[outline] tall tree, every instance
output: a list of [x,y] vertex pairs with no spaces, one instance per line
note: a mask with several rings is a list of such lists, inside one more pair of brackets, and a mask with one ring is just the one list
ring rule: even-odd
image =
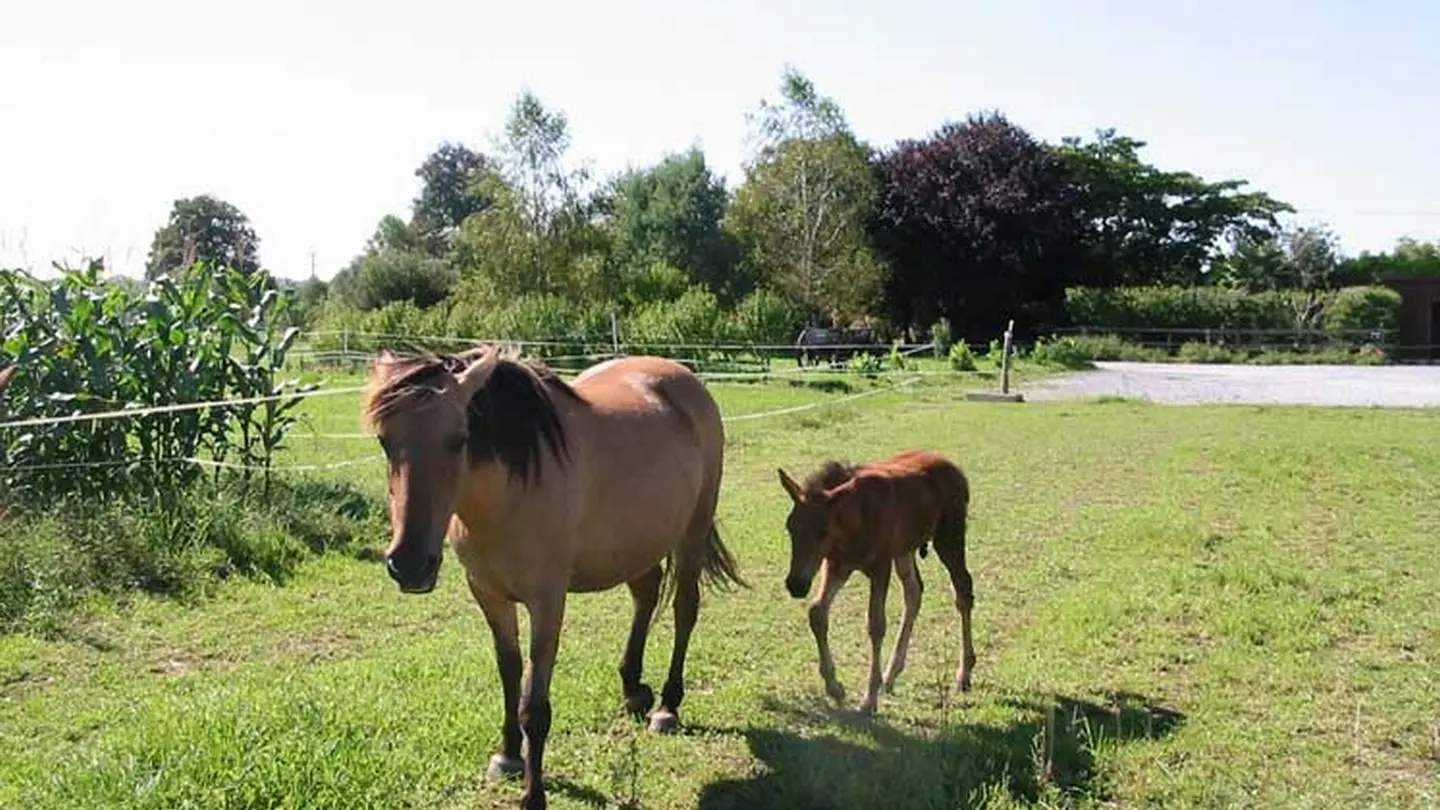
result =
[[968,339],[983,340],[1000,332],[1009,317],[1019,320],[1022,329],[1056,317],[1074,266],[1077,222],[1073,192],[1061,162],[1030,134],[998,113],[969,116],[965,121],[947,123],[925,140],[903,140],[881,157],[882,195],[871,227],[875,243],[892,266],[887,298],[893,319],[902,324],[924,327],[942,314]]
[[1253,291],[1272,290],[1324,290],[1335,285],[1340,264],[1338,240],[1328,226],[1316,225],[1283,228],[1278,235],[1263,239],[1244,237],[1237,240],[1234,252],[1218,265],[1219,281],[1227,286]]
[[473,282],[505,296],[526,293],[580,294],[609,290],[603,267],[604,239],[592,201],[585,197],[588,171],[568,168],[564,159],[570,140],[565,113],[548,109],[528,90],[516,99],[497,150],[499,161],[495,168],[479,172],[478,191],[494,202],[489,208],[464,220],[457,243],[458,260]]
[[247,272],[259,269],[258,238],[247,217],[234,205],[210,195],[200,195],[177,200],[173,204],[167,223],[155,232],[146,265],[146,278],[152,280],[184,270],[191,262],[198,261],[227,266]]
[[701,151],[693,148],[685,153],[670,155],[651,168],[624,172],[614,180],[608,205],[612,257],[623,274],[646,273],[658,263],[682,270],[692,283],[701,283],[726,300],[737,298],[749,291],[749,283],[734,273],[736,253],[721,226],[729,196],[722,179],[712,174]]
[[1082,282],[1091,285],[1195,284],[1214,279],[1209,274],[1215,262],[1222,258],[1225,242],[1259,244],[1278,233],[1277,215],[1293,211],[1292,207],[1261,192],[1244,191],[1246,180],[1206,181],[1192,173],[1163,171],[1143,161],[1138,154],[1146,143],[1109,129],[1097,131],[1094,141],[1086,143],[1068,136],[1053,151],[1064,163],[1078,194],[1081,215],[1087,225],[1080,271]]
[[489,158],[458,143],[442,142],[414,172],[422,182],[421,193],[413,200],[411,226],[433,252],[447,243],[468,216],[486,210],[494,201],[478,187],[477,182],[482,172],[493,167]]
[[835,101],[819,95],[811,81],[789,66],[782,76],[780,102],[763,101],[750,119],[753,151],[746,163],[746,177],[727,213],[726,226],[747,249],[747,257],[760,279],[813,314],[822,314],[832,321],[852,320],[870,311],[879,301],[884,281],[884,267],[874,256],[863,225],[872,214],[878,192],[877,179],[870,163],[870,149],[854,136]]

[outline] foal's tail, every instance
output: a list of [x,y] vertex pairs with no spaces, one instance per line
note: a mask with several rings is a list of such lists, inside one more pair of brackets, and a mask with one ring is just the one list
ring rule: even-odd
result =
[[[960,559],[964,558],[970,492],[966,475],[956,466],[952,464],[937,468],[932,474],[942,503],[933,538],[938,551],[943,547],[948,551],[958,551]],[[922,545],[920,553],[922,557],[926,556],[926,547]]]

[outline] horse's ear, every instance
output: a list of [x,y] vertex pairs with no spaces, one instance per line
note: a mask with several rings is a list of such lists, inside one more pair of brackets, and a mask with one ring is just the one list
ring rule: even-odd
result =
[[781,484],[786,491],[794,501],[798,503],[802,500],[802,488],[781,468],[777,468]]
[[375,358],[377,363],[392,363],[396,361],[396,355],[390,351],[387,347],[380,347]]
[[492,347],[484,347],[473,352],[480,357],[461,372],[455,375],[461,396],[464,401],[468,401],[485,383],[498,365],[500,358],[499,352]]

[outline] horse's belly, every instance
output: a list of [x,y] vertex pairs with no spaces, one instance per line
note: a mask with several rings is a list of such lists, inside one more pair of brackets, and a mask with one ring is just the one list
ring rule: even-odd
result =
[[670,516],[650,512],[642,519],[609,521],[605,527],[593,526],[583,533],[570,571],[570,590],[580,592],[604,590],[634,580],[662,561],[668,552],[681,544],[689,527],[690,514]]

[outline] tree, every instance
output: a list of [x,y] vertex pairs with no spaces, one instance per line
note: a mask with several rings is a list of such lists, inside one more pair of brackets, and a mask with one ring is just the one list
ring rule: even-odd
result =
[[1096,286],[1201,283],[1214,278],[1207,274],[1223,254],[1224,242],[1255,244],[1274,236],[1278,232],[1277,214],[1292,212],[1294,208],[1261,192],[1241,192],[1248,182],[1241,180],[1207,181],[1189,172],[1165,172],[1141,160],[1138,153],[1146,143],[1109,129],[1097,131],[1094,141],[1084,144],[1076,137],[1066,137],[1053,151],[1064,163],[1076,192],[1080,215],[1086,224],[1080,268],[1080,282]]
[[583,195],[589,172],[564,167],[564,157],[569,145],[568,122],[563,112],[549,110],[528,90],[518,97],[507,121],[504,137],[497,146],[498,165],[478,172],[477,191],[493,201],[488,208],[464,220],[457,242],[457,257],[470,285],[488,288],[493,295],[545,294],[604,295],[613,290],[614,282],[606,277],[602,259],[605,251],[604,233],[598,224],[596,206]]
[[444,300],[458,282],[458,272],[450,262],[429,252],[420,234],[395,215],[387,215],[381,219],[362,254],[356,257],[331,280],[329,296],[350,306],[365,310],[378,308],[395,301],[408,300],[421,307],[427,307]]
[[1355,257],[1342,259],[1336,273],[1337,283],[1356,285],[1378,284],[1390,276],[1440,275],[1440,242],[1422,242],[1410,237],[1402,237],[1391,251],[1377,253],[1366,251]]
[[723,181],[711,172],[701,151],[693,148],[686,153],[669,155],[651,169],[626,171],[613,181],[607,205],[612,258],[623,276],[649,275],[655,265],[680,269],[692,283],[701,283],[726,301],[735,300],[749,291],[748,280],[735,275],[736,249],[721,227],[729,197]]
[[946,123],[925,140],[902,140],[880,158],[879,169],[883,181],[880,201],[871,228],[876,246],[892,265],[886,300],[897,323],[925,327],[942,315],[967,339],[984,340],[1000,332],[1011,317],[1033,327],[1037,321],[1057,318],[1064,299],[1064,288],[1073,278],[1077,225],[1075,196],[1062,163],[1040,142],[998,113],[969,116],[965,121]]
[[1340,263],[1338,241],[1330,229],[1322,225],[1283,228],[1277,236],[1257,240],[1252,237],[1243,237],[1237,241],[1234,252],[1221,263],[1219,273],[1221,282],[1228,286],[1249,291],[1280,290],[1323,290],[1335,287]]
[[490,208],[494,201],[476,185],[481,173],[492,168],[491,159],[458,143],[442,142],[414,172],[422,181],[421,191],[412,204],[411,227],[432,252],[440,252],[467,217]]
[[879,190],[867,147],[855,138],[834,100],[819,96],[809,79],[787,66],[782,78],[780,103],[764,101],[750,120],[754,150],[746,165],[746,177],[727,213],[726,226],[747,249],[747,259],[758,278],[813,314],[822,314],[832,321],[852,320],[869,312],[879,302],[886,269],[873,255],[864,227],[873,210]]
[[187,268],[197,261],[253,272],[259,268],[258,239],[246,216],[233,205],[209,194],[174,201],[167,223],[154,233],[145,272],[147,279],[156,279]]

